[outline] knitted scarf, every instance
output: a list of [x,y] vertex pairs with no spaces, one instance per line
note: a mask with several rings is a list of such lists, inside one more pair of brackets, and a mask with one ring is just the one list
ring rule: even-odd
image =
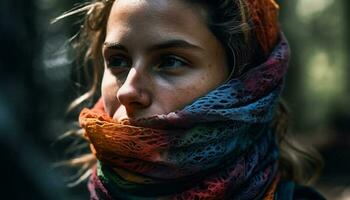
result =
[[237,78],[233,78],[221,85],[204,96],[199,98],[184,108],[175,112],[134,120],[128,120],[118,121],[114,120],[105,113],[100,101],[93,109],[83,109],[79,118],[80,125],[85,130],[85,134],[91,144],[92,152],[96,155],[98,162],[89,181],[89,188],[91,195],[91,199],[124,199],[128,200],[167,199],[236,199],[244,200],[259,199],[272,199],[279,179],[278,170],[278,161],[279,153],[274,130],[271,125],[282,89],[289,59],[289,45],[282,34],[280,40],[266,61]]

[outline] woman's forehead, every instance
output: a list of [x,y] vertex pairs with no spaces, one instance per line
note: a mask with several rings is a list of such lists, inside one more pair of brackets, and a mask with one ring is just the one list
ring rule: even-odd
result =
[[202,38],[206,40],[211,34],[198,9],[197,10],[190,5],[181,0],[119,0],[114,3],[108,20],[106,42],[112,43],[127,40],[126,43],[130,43],[139,44],[148,40],[157,41],[181,38],[194,43],[197,43],[191,39],[197,40]]
[[162,22],[165,24],[172,24],[170,25],[182,24],[186,25],[185,21],[186,22],[191,22],[191,24],[202,22],[206,23],[203,17],[203,9],[200,9],[199,6],[195,6],[192,4],[187,3],[183,0],[119,0],[115,1],[110,12],[109,21],[115,21],[125,23],[138,25],[139,24],[150,24],[153,28],[153,23],[157,22],[158,23]]
[[[148,11],[156,11],[154,10],[160,11],[164,10],[162,11],[168,12],[170,8],[171,9],[181,8],[185,9],[192,8],[198,8],[199,3],[191,3],[191,1],[187,0],[115,0],[114,2],[114,6],[123,7],[127,7],[130,9],[142,9]],[[175,10],[178,11],[180,10]]]

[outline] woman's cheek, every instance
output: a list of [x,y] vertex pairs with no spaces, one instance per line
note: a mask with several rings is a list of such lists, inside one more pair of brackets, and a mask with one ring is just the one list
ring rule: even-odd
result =
[[105,74],[102,80],[101,91],[101,95],[103,99],[104,103],[105,111],[107,112],[109,116],[113,116],[114,113],[120,105],[120,104],[117,98],[117,92],[120,87],[115,77],[113,76],[111,76],[105,73]]

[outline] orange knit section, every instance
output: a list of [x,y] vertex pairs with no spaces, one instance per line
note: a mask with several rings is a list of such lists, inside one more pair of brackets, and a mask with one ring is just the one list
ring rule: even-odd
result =
[[264,200],[274,200],[277,187],[278,184],[280,180],[280,175],[277,175],[276,177],[269,188],[264,197]]
[[273,0],[246,0],[247,5],[250,16],[254,25],[253,29],[256,35],[257,39],[260,44],[263,51],[267,54],[271,51],[277,41],[279,32],[278,17],[279,5]]

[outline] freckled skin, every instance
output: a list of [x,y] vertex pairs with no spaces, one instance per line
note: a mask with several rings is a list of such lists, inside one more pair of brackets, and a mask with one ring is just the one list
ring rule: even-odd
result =
[[[107,65],[108,56],[121,52],[103,49],[105,61],[105,68],[101,88],[106,110],[109,115],[115,119],[148,117],[158,114],[165,114],[182,108],[207,93],[221,84],[227,79],[229,73],[224,48],[208,28],[202,16],[202,10],[180,0],[119,0],[114,2],[108,21],[105,41],[111,43],[118,43],[124,46],[127,52],[123,52],[131,61],[129,69],[120,73],[115,73]],[[158,62],[160,54],[165,52],[186,59],[190,64],[169,72],[156,70],[151,65]],[[172,48],[166,50],[148,51],[148,47],[173,39],[179,39],[187,41],[201,48],[198,49]]]

